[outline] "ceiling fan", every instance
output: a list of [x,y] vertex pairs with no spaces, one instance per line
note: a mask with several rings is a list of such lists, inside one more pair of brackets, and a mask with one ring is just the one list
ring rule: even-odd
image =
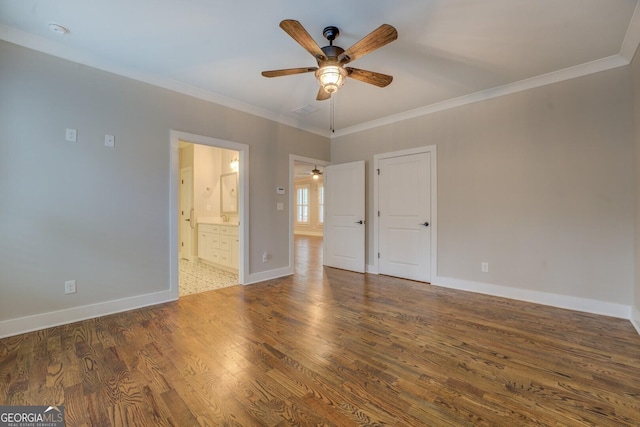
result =
[[275,77],[314,72],[320,87],[316,99],[321,100],[329,99],[343,84],[346,77],[350,77],[379,87],[386,87],[394,79],[390,75],[344,66],[349,63],[397,39],[397,30],[391,25],[383,24],[346,50],[338,46],[334,46],[333,42],[339,35],[339,29],[334,26],[328,26],[323,31],[323,36],[329,41],[329,45],[321,48],[298,21],[287,19],[280,22],[280,27],[305,49],[314,56],[317,62],[318,67],[308,67],[263,71],[262,75],[266,77]]
[[314,180],[318,180],[319,178],[323,173],[323,172],[318,169],[316,165],[314,165],[314,169],[309,172],[310,174]]

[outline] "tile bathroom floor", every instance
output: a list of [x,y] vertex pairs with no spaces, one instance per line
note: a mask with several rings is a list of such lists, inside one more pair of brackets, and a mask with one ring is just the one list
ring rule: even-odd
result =
[[199,260],[191,261],[184,259],[179,259],[179,295],[181,296],[218,289],[238,284],[238,275],[212,266]]

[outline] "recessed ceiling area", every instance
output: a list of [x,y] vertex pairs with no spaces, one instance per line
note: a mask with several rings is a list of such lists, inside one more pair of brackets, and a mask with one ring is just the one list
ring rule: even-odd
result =
[[[193,1],[166,0],[160,3],[150,0],[97,2],[26,0],[0,0],[0,39],[83,64],[175,90],[330,137],[331,109],[334,113],[335,136],[478,100],[629,64],[640,41],[638,0],[486,0],[411,0],[396,2],[369,0],[301,2],[295,0],[230,2],[221,0]],[[346,49],[385,22],[397,28],[399,39],[349,64],[358,68],[393,75],[393,82],[383,89],[350,78],[329,101],[315,101],[319,88],[313,73],[274,78],[262,77],[262,70],[317,66],[315,59],[278,26],[283,19],[297,19],[321,47],[328,44],[322,33],[325,26],[338,26],[340,34],[333,44]],[[52,22],[68,32],[50,30]]]

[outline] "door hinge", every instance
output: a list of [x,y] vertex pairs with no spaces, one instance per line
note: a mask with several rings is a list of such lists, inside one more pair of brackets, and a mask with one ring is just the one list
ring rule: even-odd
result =
[[377,214],[377,216],[380,217],[380,212],[378,209]]
[[380,257],[380,252],[378,252],[378,255],[377,253],[378,256],[378,260]]
[[378,167],[377,172],[377,174],[380,175],[380,170]]
[[181,180],[181,184],[184,184],[184,180]]

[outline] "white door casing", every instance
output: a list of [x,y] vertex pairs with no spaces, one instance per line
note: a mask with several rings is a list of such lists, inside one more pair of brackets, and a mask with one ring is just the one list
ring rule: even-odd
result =
[[178,272],[179,256],[179,230],[180,226],[179,207],[180,158],[179,151],[181,141],[195,144],[199,144],[237,151],[239,155],[238,187],[239,195],[239,200],[238,251],[239,255],[238,264],[238,283],[243,284],[256,281],[249,277],[248,267],[249,263],[249,223],[248,219],[249,205],[249,168],[244,165],[250,164],[249,145],[176,130],[170,130],[170,186],[169,191],[170,219],[169,223],[170,231],[169,253],[170,275],[170,291],[174,299],[179,299],[179,276]]
[[376,194],[376,207],[378,211],[376,219],[376,242],[378,273],[420,281],[431,282],[433,274],[432,265],[434,259],[435,227],[434,190],[435,181],[435,146],[432,150],[411,150],[383,155],[376,159],[377,176],[375,188]]
[[180,238],[180,245],[179,250],[181,258],[192,261],[193,257],[193,236],[195,224],[195,219],[193,213],[193,175],[191,167],[181,168],[180,175],[180,200],[179,204]]
[[365,269],[365,208],[364,161],[327,166],[324,170],[325,202],[324,245],[324,265],[363,273]]

